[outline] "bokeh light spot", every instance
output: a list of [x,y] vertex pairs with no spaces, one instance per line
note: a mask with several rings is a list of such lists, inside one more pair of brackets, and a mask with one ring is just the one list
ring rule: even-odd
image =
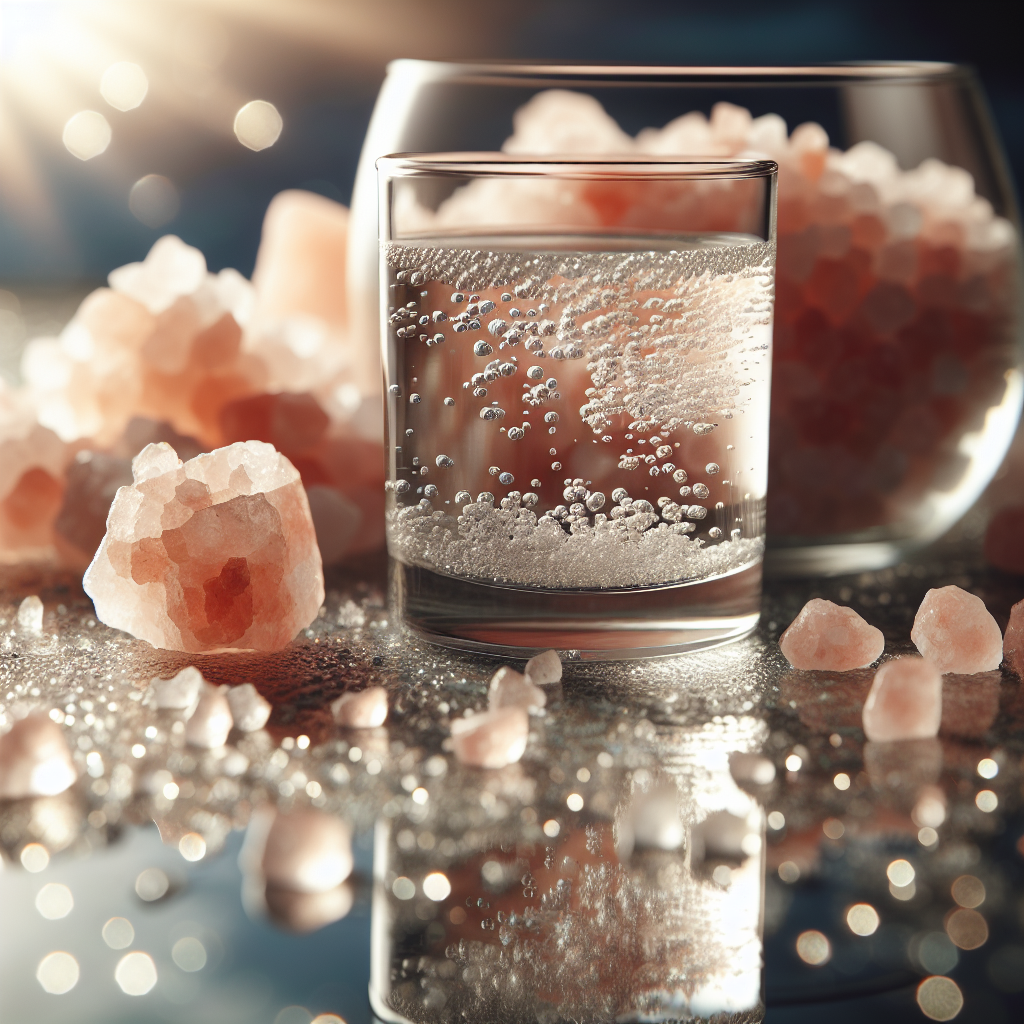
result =
[[78,982],[80,975],[79,965],[74,957],[67,952],[59,951],[50,953],[41,960],[37,968],[36,977],[41,986],[47,993],[59,995],[69,992]]
[[853,933],[859,936],[868,936],[873,934],[878,928],[880,921],[879,915],[872,905],[864,903],[852,905],[847,911],[846,918],[848,926]]
[[111,127],[103,115],[95,111],[84,110],[71,117],[65,125],[62,136],[64,145],[72,155],[83,161],[89,160],[103,153],[109,146],[112,136]]
[[58,920],[67,916],[74,907],[74,899],[71,891],[67,886],[56,883],[48,883],[41,888],[36,897],[35,902],[36,908],[43,918],[50,920]]
[[179,842],[179,851],[184,859],[190,862],[195,862],[201,860],[206,855],[207,849],[207,845],[205,839],[199,834],[192,832],[184,835]]
[[415,885],[409,877],[401,876],[396,878],[392,885],[393,894],[400,900],[408,900],[413,898],[415,894]]
[[147,994],[157,983],[157,970],[151,957],[146,953],[139,951],[134,951],[125,955],[119,962],[115,970],[115,979],[118,985],[127,995],[140,996]]
[[172,958],[177,966],[185,972],[195,972],[201,970],[207,964],[207,953],[203,943],[196,937],[183,937],[176,942],[172,948]]
[[451,891],[451,885],[447,877],[442,872],[434,872],[426,876],[423,882],[422,887],[424,894],[433,901],[438,902],[442,901],[450,895]]
[[970,875],[964,875],[957,878],[951,886],[951,894],[958,905],[962,907],[972,909],[978,907],[986,900],[986,890],[984,885],[977,877]]
[[46,847],[38,843],[29,843],[21,850],[20,860],[25,870],[31,873],[38,873],[44,870],[49,865],[50,857]]
[[961,949],[970,950],[978,948],[988,940],[988,928],[987,923],[980,913],[972,909],[960,908],[951,913],[946,920],[946,931],[953,943]]
[[817,930],[809,930],[800,934],[796,943],[796,951],[801,960],[812,966],[820,966],[826,964],[831,957],[831,946],[826,936]]
[[922,981],[917,990],[916,999],[921,1010],[928,1018],[939,1021],[948,1021],[956,1017],[962,1008],[964,1000],[960,989],[952,979],[942,976],[933,976]]
[[[129,194],[129,208],[134,217],[148,227],[157,228],[164,226],[176,217],[180,209],[180,199],[177,187],[167,178],[158,174],[148,174],[136,181]],[[143,756],[146,749],[140,745]]]
[[100,81],[100,93],[109,104],[120,111],[127,111],[138,107],[143,101],[148,92],[149,82],[143,70],[139,65],[129,62],[117,62],[106,69]]
[[905,887],[910,885],[915,880],[915,871],[912,865],[907,861],[903,859],[891,861],[886,872],[890,882],[895,886],[900,887]]
[[139,898],[147,902],[153,902],[160,899],[167,894],[171,884],[165,872],[157,868],[149,868],[141,872],[137,877],[135,885],[135,890]]
[[101,934],[106,945],[112,949],[122,949],[131,945],[134,939],[135,931],[130,921],[122,917],[113,917],[104,924]]
[[233,127],[235,135],[242,144],[251,150],[260,151],[273,145],[279,138],[283,128],[283,121],[276,107],[267,101],[255,100],[246,104],[237,112]]

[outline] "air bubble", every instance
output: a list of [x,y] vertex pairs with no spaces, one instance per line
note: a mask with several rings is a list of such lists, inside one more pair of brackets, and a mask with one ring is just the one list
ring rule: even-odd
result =
[[490,492],[480,492],[477,496],[477,503],[490,504],[494,504],[494,495]]
[[512,427],[508,429],[507,435],[510,440],[521,440],[525,435],[525,430],[519,427]]
[[683,469],[677,469],[673,474],[673,480],[677,483],[685,483],[688,478],[687,472]]
[[480,340],[475,343],[473,349],[474,354],[479,357],[483,357],[493,353],[493,348],[486,341]]
[[551,469],[556,472],[562,470],[562,464],[559,462],[553,462],[551,465]]
[[391,385],[388,389],[389,394],[393,396],[400,396],[401,390],[398,385]]
[[422,400],[421,396],[417,393],[414,393],[409,396],[409,404],[419,404]]
[[395,482],[394,489],[397,494],[405,494],[410,490],[411,486],[410,482],[404,479],[400,479]]
[[455,405],[455,400],[451,397],[446,397],[442,403],[446,406],[451,407]]
[[442,333],[438,333],[433,336],[433,343],[436,345],[442,344],[445,340],[445,336]]
[[515,374],[517,370],[516,364],[508,362],[509,363],[502,363],[499,367],[499,373],[503,376],[511,376]]
[[520,309],[514,307],[509,309],[509,313],[510,317],[515,318],[519,318],[522,314]]
[[542,480],[535,478],[531,480],[531,487],[538,488],[542,487]]
[[488,471],[489,475],[493,476],[497,476],[501,472],[500,467],[496,466],[489,466]]
[[[522,496],[522,504],[529,508],[535,507],[539,502],[539,496],[533,492],[525,492]],[[539,486],[539,481],[532,481],[531,486]]]
[[451,295],[451,302],[455,303],[460,304],[465,301],[466,298],[464,294],[460,292],[456,292]]
[[544,372],[543,368],[538,365],[533,365],[527,371],[527,377],[533,380],[539,380],[543,378]]
[[429,484],[424,487],[424,496],[428,498],[433,498],[437,496],[438,492],[438,488],[434,484]]
[[558,412],[550,411],[545,414],[544,418],[544,422],[551,424],[558,422],[559,418]]
[[601,492],[597,491],[589,495],[586,499],[586,506],[590,511],[595,512],[601,509],[606,504],[606,496]]
[[473,396],[477,398],[483,398],[487,396],[488,392],[487,388],[480,386],[473,389]]
[[503,302],[511,302],[513,297],[510,293],[506,292],[501,294],[500,299]]
[[684,497],[689,496],[691,492],[691,488],[685,485],[679,489],[679,494]]
[[720,528],[716,527],[711,527],[708,532],[709,537],[715,539],[719,539],[723,536],[723,532]]
[[435,458],[435,463],[438,468],[445,468],[443,469],[451,468],[454,464],[454,460],[450,457],[444,454],[440,454]]
[[507,322],[499,318],[491,321],[488,325],[488,331],[492,336],[497,337],[507,331],[509,326]]
[[687,516],[692,519],[699,520],[703,520],[707,515],[707,510],[705,507],[698,505],[690,505],[687,510]]
[[550,448],[548,454],[552,456],[554,456],[557,454],[557,450],[554,448]]
[[612,491],[612,500],[620,504],[624,499],[628,498],[628,493],[625,488],[619,487]]
[[464,504],[472,500],[472,495],[467,491],[461,490],[456,493],[454,501],[458,504]]
[[720,472],[720,466],[716,463],[710,462],[706,465],[705,470],[708,475],[714,475]]
[[490,421],[498,418],[496,410],[492,407],[486,407],[481,409],[479,413],[480,418],[484,420]]
[[708,498],[710,493],[709,489],[704,483],[697,483],[693,485],[692,492],[695,497],[702,499]]
[[705,423],[695,423],[692,428],[693,433],[699,436],[702,436],[708,434],[714,430],[717,424]]

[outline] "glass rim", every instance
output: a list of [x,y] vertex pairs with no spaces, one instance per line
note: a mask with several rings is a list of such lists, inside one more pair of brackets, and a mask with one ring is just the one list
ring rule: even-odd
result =
[[416,58],[401,58],[387,63],[388,73],[417,70],[438,80],[451,79],[476,80],[493,84],[540,83],[544,81],[585,83],[605,81],[624,86],[695,85],[712,82],[754,86],[762,85],[815,86],[837,81],[886,82],[913,80],[933,80],[970,77],[973,71],[969,65],[950,62],[914,60],[829,62],[788,65],[648,65],[629,63],[596,63],[584,61],[508,60],[479,61],[465,60],[436,61]]
[[394,177],[436,176],[441,177],[539,177],[572,180],[658,180],[687,181],[727,179],[731,180],[769,178],[778,172],[778,164],[771,159],[705,158],[642,155],[566,154],[509,154],[498,152],[442,152],[438,153],[398,153],[380,157],[374,162],[379,174]]

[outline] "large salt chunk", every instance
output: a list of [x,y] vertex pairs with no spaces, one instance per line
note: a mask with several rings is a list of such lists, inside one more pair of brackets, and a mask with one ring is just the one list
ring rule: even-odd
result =
[[229,689],[226,695],[234,725],[238,729],[243,732],[254,732],[263,728],[270,716],[272,705],[258,692],[253,684],[246,683]]
[[839,606],[830,601],[816,598],[807,602],[797,617],[780,637],[780,649],[794,668],[806,670],[845,671],[868,666],[880,656],[884,648],[884,637],[881,631],[869,624],[851,608]]
[[505,707],[519,707],[531,711],[538,711],[546,705],[546,696],[543,690],[536,686],[523,675],[505,665],[493,675],[489,688],[488,700],[490,710]]
[[231,709],[225,691],[228,688],[205,685],[201,690],[197,704],[186,725],[185,737],[187,744],[206,749],[217,749],[225,745],[233,724]]
[[358,692],[344,694],[331,703],[331,709],[335,720],[339,725],[349,728],[375,728],[381,726],[387,718],[388,708],[387,691],[380,686],[368,688]]
[[504,707],[462,718],[453,719],[451,723],[451,733],[453,749],[457,759],[463,764],[484,768],[501,768],[519,761],[525,751],[529,732],[529,721],[527,712],[520,707]]
[[863,729],[868,740],[877,742],[932,738],[938,734],[942,713],[942,677],[935,665],[925,659],[914,657],[902,657],[886,663],[876,673],[863,710]]
[[133,462],[134,484],[120,489],[109,514],[107,532],[82,582],[102,621],[150,642],[155,647],[193,652],[235,648],[271,651],[283,648],[316,617],[324,596],[322,567],[308,504],[296,469],[270,445],[251,440],[201,455],[183,464],[168,443],[150,444]]
[[560,681],[562,677],[562,663],[556,651],[548,650],[529,659],[526,664],[524,671],[526,678],[532,683],[539,686],[549,685]]
[[998,625],[980,598],[954,585],[928,590],[917,612],[911,634],[911,638],[924,658],[928,659],[942,673],[948,672],[969,674],[997,669],[1002,659],[1003,640]]
[[193,711],[198,701],[200,692],[204,684],[203,675],[193,666],[188,666],[169,679],[154,678],[151,684],[155,706],[159,709]]
[[1024,599],[1012,607],[1003,643],[1003,652],[1006,666],[1024,680]]
[[38,713],[32,713],[16,722],[8,732],[0,737],[0,800],[55,795],[65,791],[76,781],[77,773],[62,729],[50,719]]

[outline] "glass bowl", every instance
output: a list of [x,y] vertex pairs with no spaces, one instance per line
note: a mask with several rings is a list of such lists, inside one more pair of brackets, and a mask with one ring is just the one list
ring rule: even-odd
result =
[[[373,163],[387,153],[502,149],[531,146],[548,154],[569,144],[575,152],[629,148],[690,156],[763,155],[779,161],[778,270],[768,496],[769,570],[781,573],[847,572],[889,565],[948,530],[973,503],[996,471],[1013,435],[1021,407],[1018,220],[1012,185],[976,79],[965,67],[935,63],[855,64],[784,68],[679,68],[568,65],[440,63],[402,60],[391,64],[368,131],[355,184],[348,275],[356,330],[369,340],[378,338],[377,209]],[[561,96],[562,109],[545,124],[536,97],[553,89],[576,93],[575,107]],[[516,113],[532,100],[534,118],[513,124]],[[710,116],[710,122],[676,120],[693,112]],[[666,133],[643,132],[675,122]]]

